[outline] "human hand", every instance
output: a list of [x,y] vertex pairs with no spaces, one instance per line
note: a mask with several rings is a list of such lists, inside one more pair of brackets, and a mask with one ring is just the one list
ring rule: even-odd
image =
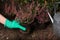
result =
[[6,20],[5,25],[7,27],[12,29],[13,28],[18,28],[24,31],[27,29],[21,25],[20,26],[18,22],[14,20],[12,21]]

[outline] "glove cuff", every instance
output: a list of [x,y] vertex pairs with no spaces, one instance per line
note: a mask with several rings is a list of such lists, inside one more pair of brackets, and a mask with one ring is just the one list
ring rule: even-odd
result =
[[10,20],[6,19],[4,26],[10,28],[11,28],[12,25],[11,24],[12,22]]

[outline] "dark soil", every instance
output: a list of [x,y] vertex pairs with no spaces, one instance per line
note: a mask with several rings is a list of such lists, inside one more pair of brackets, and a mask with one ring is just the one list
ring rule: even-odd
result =
[[0,40],[57,40],[57,37],[54,35],[51,24],[49,24],[47,28],[43,29],[39,30],[41,29],[37,29],[32,32],[33,33],[27,34],[22,33],[17,29],[10,29],[4,28],[4,27],[1,23],[0,26]]

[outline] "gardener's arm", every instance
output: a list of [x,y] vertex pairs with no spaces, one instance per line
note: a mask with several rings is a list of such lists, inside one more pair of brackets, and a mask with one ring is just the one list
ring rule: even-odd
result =
[[6,20],[7,19],[0,14],[0,23],[4,24]]
[[6,27],[11,28],[18,28],[24,31],[26,30],[26,28],[20,25],[19,26],[19,22],[18,24],[15,20],[11,21],[7,19],[0,14],[0,23],[4,24]]

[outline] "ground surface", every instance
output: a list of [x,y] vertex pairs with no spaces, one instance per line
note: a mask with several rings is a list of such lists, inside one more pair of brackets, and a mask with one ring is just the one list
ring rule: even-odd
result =
[[20,30],[14,29],[10,29],[4,28],[2,24],[0,24],[0,40],[57,40],[57,37],[54,35],[51,24],[50,25],[49,24],[47,28],[43,29],[40,30],[40,29],[34,31],[30,34],[22,34],[19,32],[18,31]]

